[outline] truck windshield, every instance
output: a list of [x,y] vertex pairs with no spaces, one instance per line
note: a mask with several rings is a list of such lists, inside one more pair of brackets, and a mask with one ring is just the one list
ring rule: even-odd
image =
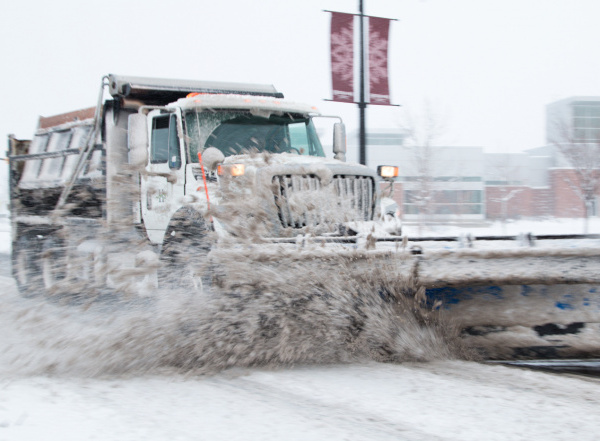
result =
[[239,111],[222,111],[209,110],[188,112],[185,116],[186,136],[192,162],[198,162],[197,153],[209,147],[214,147],[222,151],[225,156],[235,155],[253,152],[290,153],[304,155],[324,157],[324,153],[311,119],[302,115],[286,114],[266,117],[254,115],[249,112]]

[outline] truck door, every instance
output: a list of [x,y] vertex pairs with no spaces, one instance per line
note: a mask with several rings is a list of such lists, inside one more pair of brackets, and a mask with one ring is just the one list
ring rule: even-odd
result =
[[173,113],[165,114],[157,114],[151,116],[150,123],[149,163],[146,168],[147,173],[142,176],[141,183],[141,205],[142,217],[150,240],[155,243],[162,243],[165,231],[172,216],[181,205],[184,194],[185,180],[184,168],[182,162],[182,144],[179,134],[182,133],[178,128],[179,123],[177,115]]

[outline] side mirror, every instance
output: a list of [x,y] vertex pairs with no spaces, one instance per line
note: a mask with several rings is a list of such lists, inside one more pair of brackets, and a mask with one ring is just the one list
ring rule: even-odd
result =
[[129,158],[129,164],[137,168],[142,168],[146,166],[148,162],[148,133],[147,116],[143,114],[137,113],[129,116],[128,121],[128,136]]
[[342,123],[334,123],[333,140],[333,146],[334,158],[342,161],[346,161],[346,136],[345,125]]
[[213,171],[217,169],[217,166],[223,162],[225,158],[224,154],[218,149],[214,147],[207,147],[201,154],[202,162],[205,168],[209,170],[209,171]]

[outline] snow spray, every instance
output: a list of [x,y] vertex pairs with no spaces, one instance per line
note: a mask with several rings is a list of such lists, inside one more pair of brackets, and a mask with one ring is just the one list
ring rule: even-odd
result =
[[354,258],[300,259],[296,256],[248,260],[224,253],[215,257],[222,274],[215,284],[201,293],[175,288],[162,288],[141,300],[121,299],[117,293],[107,297],[84,300],[86,296],[22,299],[14,288],[5,291],[0,308],[0,320],[3,336],[0,354],[0,371],[17,374],[97,375],[155,373],[167,368],[193,373],[212,373],[236,366],[261,366],[276,367],[302,364],[345,363],[367,360],[384,362],[423,361],[460,357],[464,354],[454,329],[441,323],[419,299],[420,293],[412,289],[410,275],[401,278],[392,267],[398,264],[394,259],[385,262]]

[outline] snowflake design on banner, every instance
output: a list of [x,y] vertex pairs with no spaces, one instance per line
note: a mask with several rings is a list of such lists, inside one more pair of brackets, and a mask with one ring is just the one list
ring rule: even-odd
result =
[[369,42],[369,66],[370,64],[369,72],[371,83],[379,84],[381,80],[387,78],[387,41],[381,38],[380,33],[376,32],[373,32]]
[[346,28],[331,36],[332,48],[332,71],[337,74],[345,81],[351,80],[353,77],[353,33],[351,29]]

